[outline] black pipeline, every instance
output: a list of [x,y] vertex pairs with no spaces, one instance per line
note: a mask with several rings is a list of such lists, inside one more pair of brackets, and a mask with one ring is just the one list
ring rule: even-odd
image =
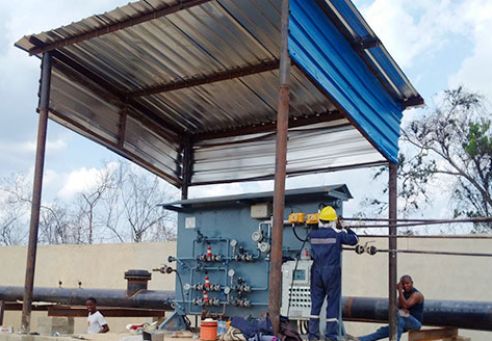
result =
[[[492,302],[459,301],[425,300],[423,322],[424,325],[430,326],[453,327],[477,330],[492,331]],[[343,297],[343,316],[344,320],[351,321],[372,322],[387,323],[388,319],[388,298],[347,297]]]
[[[48,288],[38,287],[33,289],[33,301],[42,302],[50,302],[64,305],[75,306],[85,305],[85,302],[88,297],[95,297],[99,306],[109,307],[136,308],[160,309],[170,311],[174,310],[175,291],[163,291],[141,290],[129,296],[127,290],[100,289],[68,288]],[[24,287],[6,286],[0,286],[0,301],[11,302],[22,300],[24,292]]]
[[[161,309],[169,311],[174,310],[175,292],[169,291],[162,291],[140,290],[129,297],[126,290],[94,289],[34,288],[33,295],[33,301],[49,302],[67,305],[84,305],[87,297],[91,296],[96,298],[98,305],[108,307]],[[492,331],[492,302],[456,301],[426,300],[424,311],[424,324],[430,326],[455,327],[465,329]],[[388,323],[388,298],[348,297],[343,297],[343,316],[346,321],[354,321]],[[22,299],[24,287],[0,287],[0,301],[13,302]]]

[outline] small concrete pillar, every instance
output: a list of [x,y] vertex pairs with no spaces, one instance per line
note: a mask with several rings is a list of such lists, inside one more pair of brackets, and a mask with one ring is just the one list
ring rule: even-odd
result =
[[37,332],[42,335],[51,336],[58,332],[61,335],[72,335],[74,332],[74,317],[52,317],[42,316],[37,319],[38,325]]

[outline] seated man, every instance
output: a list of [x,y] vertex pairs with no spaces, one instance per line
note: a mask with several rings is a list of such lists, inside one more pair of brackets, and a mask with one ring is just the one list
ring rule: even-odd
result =
[[[422,322],[424,303],[424,297],[418,290],[413,287],[413,279],[408,275],[401,276],[401,279],[397,286],[398,294],[398,301],[400,310],[399,310],[397,319],[398,323],[397,340],[399,341],[403,333],[410,330],[418,330],[422,327]],[[371,334],[357,338],[354,340],[363,341],[374,341],[389,337],[389,326],[379,328],[376,332]]]

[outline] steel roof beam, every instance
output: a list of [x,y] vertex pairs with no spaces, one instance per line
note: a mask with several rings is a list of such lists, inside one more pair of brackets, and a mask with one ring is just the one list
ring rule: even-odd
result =
[[404,108],[419,106],[423,105],[424,103],[424,99],[419,95],[417,96],[410,97],[404,100],[403,103]]
[[[211,139],[228,137],[252,134],[274,132],[276,127],[276,121],[266,123],[246,126],[228,130],[192,134],[192,136],[195,141]],[[346,118],[347,117],[337,110],[303,117],[289,117],[289,128],[294,128],[325,122],[333,121]],[[341,126],[351,126],[350,122],[345,124]]]
[[376,37],[366,37],[368,38],[360,39],[354,39],[352,45],[357,48],[364,50],[364,49],[368,49],[380,46],[383,43]]
[[61,48],[78,43],[113,32],[131,27],[148,21],[157,19],[177,12],[197,6],[199,6],[212,0],[180,0],[178,4],[155,10],[149,13],[144,13],[138,16],[135,16],[122,21],[104,26],[72,37],[59,40],[49,44],[45,44],[45,46],[37,47],[29,51],[30,55],[34,55]]
[[278,70],[279,65],[279,61],[275,59],[275,60],[266,61],[258,64],[246,66],[202,76],[184,79],[152,86],[139,90],[127,93],[126,96],[130,98],[139,97],[168,92],[190,87],[194,87],[211,83],[243,77],[255,74],[274,70]]

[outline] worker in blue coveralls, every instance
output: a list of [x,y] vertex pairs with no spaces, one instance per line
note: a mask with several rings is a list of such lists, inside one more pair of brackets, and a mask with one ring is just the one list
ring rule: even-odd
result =
[[341,219],[338,218],[335,209],[330,206],[325,206],[319,214],[319,220],[318,229],[313,229],[309,234],[313,263],[311,269],[311,281],[310,285],[311,295],[311,312],[309,324],[309,341],[320,340],[320,312],[325,298],[327,299],[326,322],[325,336],[327,341],[337,341],[338,339],[341,291],[341,259],[342,245],[356,245],[358,242],[358,237],[355,232],[349,229],[343,230]]

